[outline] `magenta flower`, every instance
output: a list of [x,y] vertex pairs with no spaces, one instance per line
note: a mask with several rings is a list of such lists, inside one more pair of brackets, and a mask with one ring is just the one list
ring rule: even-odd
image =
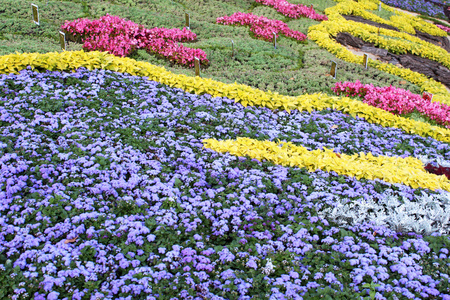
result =
[[262,16],[257,16],[250,13],[246,13],[238,12],[228,17],[226,16],[217,18],[217,23],[227,25],[233,25],[237,24],[241,25],[250,26],[250,30],[258,37],[268,41],[272,40],[274,33],[278,35],[281,33],[287,37],[290,37],[300,41],[306,40],[307,36],[301,32],[290,29],[287,24],[279,20],[272,20]]
[[343,94],[347,96],[356,96],[363,98],[363,102],[375,107],[383,109],[392,113],[401,115],[411,113],[415,110],[435,121],[440,124],[450,128],[450,106],[437,102],[431,102],[430,97],[426,94],[423,96],[414,94],[409,91],[391,86],[387,87],[375,87],[371,84],[362,85],[358,80],[355,82],[338,82],[332,90],[337,94]]
[[282,14],[288,17],[296,19],[302,17],[304,17],[319,21],[328,20],[327,16],[318,14],[315,11],[312,5],[308,7],[308,6],[300,4],[292,4],[285,0],[255,0],[255,1],[264,5],[270,6],[272,7]]
[[88,19],[77,19],[73,21],[68,21],[60,28],[75,39],[79,38],[83,43],[83,49],[90,51],[106,51],[114,55],[121,56],[128,56],[137,49],[145,49],[150,53],[164,57],[173,62],[189,66],[194,66],[195,57],[199,58],[202,64],[208,64],[209,62],[204,51],[200,49],[194,49],[188,48],[178,42],[196,41],[196,34],[185,28],[181,29],[173,28],[174,29],[156,28],[148,29],[131,21],[128,21],[117,16],[107,15],[92,21]]

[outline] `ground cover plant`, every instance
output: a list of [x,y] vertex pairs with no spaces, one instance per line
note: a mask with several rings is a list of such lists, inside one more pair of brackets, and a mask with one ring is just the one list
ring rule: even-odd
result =
[[[37,29],[21,25],[22,1],[0,0],[0,19],[11,25],[0,30],[6,37],[30,35],[32,41],[70,21],[82,18],[98,19],[108,13],[147,27],[183,28],[184,9],[191,9],[191,29],[198,37],[195,47],[204,50],[211,62],[200,77],[188,77],[194,70],[138,49],[130,59],[94,51],[0,56],[0,270],[0,298],[20,299],[450,299],[450,182],[446,176],[450,165],[450,134],[448,129],[402,117],[349,98],[332,96],[332,88],[338,80],[356,81],[381,87],[391,84],[409,89],[402,94],[420,93],[420,88],[392,75],[339,60],[340,72],[353,72],[335,80],[326,75],[329,70],[329,59],[337,59],[312,42],[302,43],[280,36],[276,52],[272,44],[253,38],[246,28],[216,24],[216,18],[241,11],[284,22],[289,28],[305,33],[316,21],[305,18],[291,20],[272,7],[253,1],[136,1],[48,2],[52,10],[43,10],[43,26]],[[312,2],[318,14],[337,3],[320,0]],[[10,54],[22,44],[9,42],[4,54]],[[230,38],[237,44],[236,58],[231,58]],[[53,46],[44,44],[41,49],[45,53]],[[238,61],[241,69],[229,71]],[[268,82],[262,86],[258,75]]]

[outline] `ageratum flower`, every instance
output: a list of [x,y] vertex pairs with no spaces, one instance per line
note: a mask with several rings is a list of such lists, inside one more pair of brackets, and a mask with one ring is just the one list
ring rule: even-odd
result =
[[[430,159],[449,160],[449,146],[436,140],[406,134],[400,130],[377,126],[335,111],[284,113],[253,107],[245,108],[229,99],[188,94],[145,79],[111,72],[81,70],[69,74],[59,72],[37,73],[25,70],[18,75],[1,75],[0,108],[17,119],[6,119],[0,129],[0,141],[8,146],[0,148],[0,180],[5,188],[0,193],[0,250],[20,272],[13,272],[5,261],[6,276],[13,282],[23,274],[26,282],[36,281],[42,288],[38,292],[25,285],[24,289],[36,299],[45,299],[53,292],[76,299],[102,294],[107,299],[140,297],[157,298],[159,287],[174,297],[195,292],[208,297],[236,298],[233,287],[241,286],[242,297],[251,297],[255,287],[261,286],[248,270],[254,268],[264,274],[268,297],[296,295],[307,298],[320,289],[330,286],[337,291],[348,288],[353,294],[363,290],[364,277],[380,283],[378,291],[382,296],[399,288],[398,298],[407,291],[418,297],[439,291],[439,298],[446,295],[438,286],[444,275],[423,268],[423,261],[431,260],[444,263],[439,257],[444,246],[436,250],[421,235],[410,235],[392,230],[398,223],[373,224],[373,219],[349,220],[342,226],[322,212],[346,202],[367,205],[370,196],[380,204],[387,199],[387,190],[396,199],[419,203],[422,194],[434,199],[445,193],[375,181],[338,176],[335,172],[316,171],[311,173],[301,168],[287,167],[203,149],[202,140],[211,136],[228,139],[246,135],[263,139],[289,141],[314,149],[328,147],[344,153],[371,152],[375,155],[390,153],[396,156],[426,155]],[[16,97],[12,81],[30,91]],[[423,218],[430,222],[443,222],[435,214]],[[405,266],[406,274],[390,270],[395,265]],[[411,278],[418,282],[417,287],[399,283]],[[388,216],[399,216],[399,212],[392,208]],[[311,279],[318,272],[325,274],[321,279]],[[437,233],[426,238],[443,238]],[[329,129],[337,123],[340,129]]]

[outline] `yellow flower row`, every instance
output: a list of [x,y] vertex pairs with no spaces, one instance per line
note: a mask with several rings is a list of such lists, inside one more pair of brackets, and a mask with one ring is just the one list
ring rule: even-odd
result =
[[[329,10],[328,13],[329,20],[310,27],[308,31],[308,37],[317,43],[320,47],[324,48],[341,59],[353,63],[362,64],[363,60],[362,56],[355,55],[350,51],[329,36],[334,35],[345,30],[353,32],[357,35],[360,34],[358,27],[364,28],[367,36],[373,37],[370,33],[378,32],[378,28],[368,25],[359,24],[356,27],[354,22],[346,21],[339,13],[338,7],[348,7],[348,0],[341,0],[342,2],[333,7],[336,10]],[[434,95],[433,100],[450,105],[450,94],[447,90],[444,85],[422,74],[403,68],[398,67],[391,64],[369,59],[368,65],[377,69],[403,78],[417,85],[426,91]],[[404,38],[406,34],[387,30],[381,28],[380,33],[383,34]],[[415,37],[407,37],[411,40],[420,44],[421,51],[423,51],[425,43],[422,41],[419,42]],[[434,48],[426,53],[431,57],[435,57],[438,49]],[[445,61],[447,65],[449,64],[448,54],[445,54]],[[374,42],[383,39],[375,36]],[[410,45],[407,46],[411,48],[411,52],[417,51]],[[350,1],[356,8],[358,3]],[[433,45],[432,47],[438,47]]]
[[[413,16],[409,14],[399,11],[383,3],[381,3],[382,8],[391,12],[395,13],[397,16],[389,18],[394,22],[400,26],[402,25],[398,23],[409,22],[411,26],[420,31],[436,36],[446,36],[447,34],[446,32],[435,25],[424,20],[418,17]],[[372,1],[379,2],[378,0],[370,0]],[[394,26],[398,28],[398,26]]]
[[66,51],[61,53],[56,52],[41,54],[36,53],[26,54],[12,54],[0,57],[0,73],[17,73],[30,65],[32,69],[43,70],[74,70],[80,67],[85,67],[89,69],[103,69],[147,77],[152,80],[196,94],[210,94],[215,97],[226,97],[234,100],[245,106],[259,106],[274,109],[283,109],[289,112],[295,109],[302,111],[333,109],[355,116],[365,118],[368,122],[381,125],[385,127],[392,127],[401,129],[406,132],[426,137],[431,137],[444,142],[450,142],[450,130],[397,116],[378,108],[370,106],[362,102],[345,97],[328,96],[320,93],[311,95],[307,94],[295,97],[281,95],[275,92],[267,92],[241,84],[227,84],[209,79],[175,74],[162,67],[158,67],[146,62],[136,61],[132,59],[119,57],[103,52]]
[[[401,68],[391,64],[369,59],[368,66],[373,67],[385,72],[398,76],[417,85],[427,92],[434,94],[433,101],[436,101],[450,105],[450,94],[447,90],[444,85],[420,73],[415,72],[409,69]],[[363,57],[354,54],[343,46],[332,39],[331,39],[327,30],[322,24],[319,24],[310,29],[308,36],[311,40],[315,41],[320,47],[324,48],[342,60],[353,63],[362,64],[363,62]]]
[[331,16],[336,14],[343,15],[355,15],[371,21],[396,27],[401,30],[407,32],[411,34],[415,34],[415,30],[413,26],[408,22],[404,22],[399,18],[400,16],[395,15],[390,18],[390,20],[386,20],[366,10],[369,9],[374,10],[375,8],[371,6],[376,6],[375,4],[370,2],[362,3],[351,3],[346,0],[339,2],[336,6],[334,6],[326,9],[325,12],[327,16]]
[[379,1],[377,0],[360,1],[356,2],[347,0],[339,0],[337,5],[326,9],[325,12],[328,16],[335,14],[346,15],[354,15],[363,17],[365,19],[379,23],[393,26],[403,31],[412,34],[416,34],[415,29],[436,36],[445,36],[448,34],[433,24],[414,16],[402,12],[388,6],[383,3],[381,3],[383,9],[388,10],[396,15],[390,16],[390,20],[386,20],[368,11],[377,9]]
[[[370,25],[346,20],[340,15],[329,16],[329,21],[323,24],[330,35],[335,36],[340,32],[347,32],[366,41],[374,44],[374,45],[394,53],[409,53],[417,55],[436,61],[449,68],[450,68],[450,54],[440,47],[405,33],[395,31],[382,28],[378,29],[378,28]],[[392,37],[398,39],[393,39],[382,37],[385,36]]]
[[439,189],[450,191],[450,183],[444,175],[440,176],[428,173],[424,168],[421,161],[413,157],[403,158],[398,157],[374,156],[370,153],[366,154],[362,153],[352,155],[338,154],[329,149],[310,151],[301,146],[297,146],[290,142],[282,142],[260,141],[248,138],[238,138],[235,140],[228,140],[220,141],[213,139],[207,139],[203,141],[205,147],[221,153],[229,152],[230,154],[238,156],[248,156],[254,159],[263,160],[267,160],[280,165],[292,167],[305,167],[310,173],[319,169],[329,172],[334,171],[341,175],[351,176],[359,179],[363,178],[371,180],[378,179],[391,183],[398,183],[408,185],[414,188],[427,188],[433,190]]

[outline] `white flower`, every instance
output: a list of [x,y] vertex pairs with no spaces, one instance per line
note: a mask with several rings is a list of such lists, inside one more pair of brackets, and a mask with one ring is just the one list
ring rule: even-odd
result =
[[274,272],[274,270],[275,266],[272,264],[271,259],[267,259],[266,266],[262,268],[262,273],[266,275],[268,275]]

